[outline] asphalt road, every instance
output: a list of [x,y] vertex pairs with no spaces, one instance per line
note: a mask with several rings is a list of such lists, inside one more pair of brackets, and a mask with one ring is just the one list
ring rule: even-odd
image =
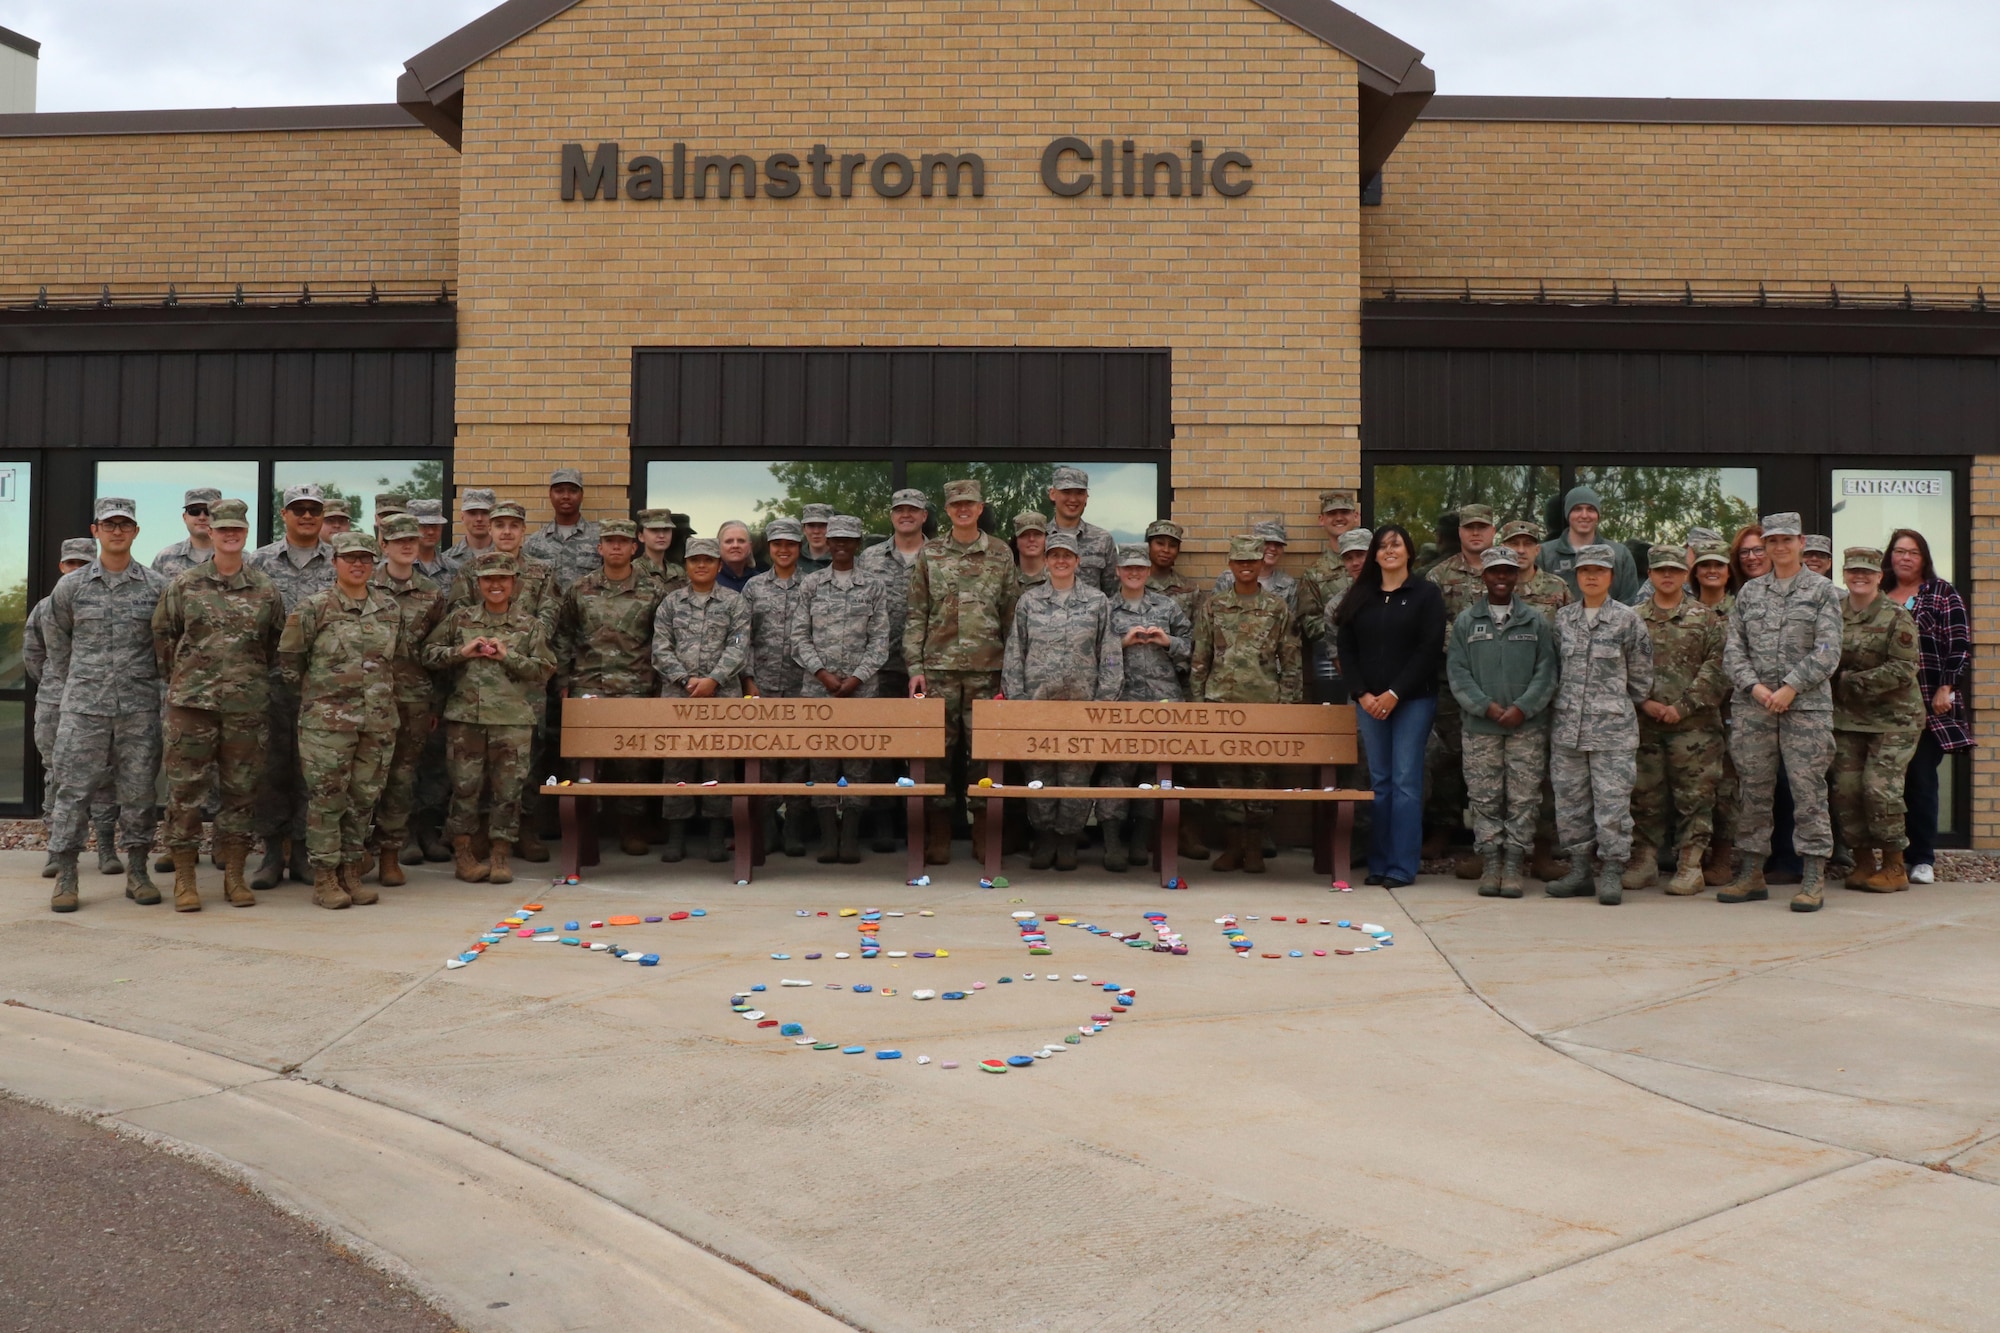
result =
[[193,1163],[76,1119],[0,1096],[0,1302],[0,1330],[42,1333],[148,1333],[178,1330],[326,1330],[330,1333],[430,1333],[455,1327],[410,1290],[367,1266],[248,1190]]

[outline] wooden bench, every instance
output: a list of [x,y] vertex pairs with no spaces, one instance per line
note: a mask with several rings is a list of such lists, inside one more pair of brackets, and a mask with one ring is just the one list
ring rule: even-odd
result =
[[[992,787],[968,787],[968,796],[990,801],[985,851],[988,877],[1000,872],[1002,801],[1053,798],[1151,800],[1164,802],[1159,830],[1158,861],[1162,885],[1175,878],[1181,800],[1307,801],[1334,804],[1332,821],[1315,820],[1314,869],[1344,883],[1349,880],[1354,802],[1373,801],[1373,791],[1336,788],[1335,766],[1357,762],[1353,708],[1329,705],[1125,703],[983,700],[973,703],[972,759],[987,762]],[[1153,787],[1002,787],[1005,762],[1028,762],[1155,765]],[[1316,768],[1319,786],[1295,791],[1172,786],[1175,765],[1223,763]]]
[[[560,799],[566,875],[580,875],[583,866],[599,864],[594,815],[597,799],[626,796],[726,796],[731,799],[735,837],[734,879],[748,883],[753,865],[763,864],[762,822],[753,808],[754,798],[824,795],[901,797],[908,801],[909,879],[923,874],[924,797],[946,795],[944,783],[925,783],[925,763],[945,755],[945,717],[943,699],[649,698],[640,699],[570,698],[563,700],[560,754],[580,762],[577,782],[542,785],[541,792]],[[765,760],[831,758],[910,761],[913,786],[887,782],[852,783],[837,789],[829,783],[761,781],[761,766]],[[594,782],[599,759],[741,760],[744,780],[717,783]]]

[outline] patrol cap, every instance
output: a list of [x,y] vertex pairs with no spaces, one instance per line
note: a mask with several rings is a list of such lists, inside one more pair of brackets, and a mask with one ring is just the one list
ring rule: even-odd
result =
[[861,539],[864,535],[862,522],[858,516],[835,514],[829,518],[826,534],[828,538],[844,538]]
[[295,504],[308,502],[324,505],[324,495],[318,484],[306,483],[286,488],[283,494],[283,503],[281,507],[288,509]]
[[1048,532],[1049,520],[1042,514],[1032,511],[1025,511],[1014,516],[1012,523],[1016,537],[1028,532]]
[[1067,466],[1060,466],[1055,469],[1050,489],[1061,490],[1075,489],[1082,490],[1089,490],[1089,478],[1087,472],[1079,468]]
[[693,537],[687,542],[683,557],[690,560],[701,557],[706,557],[721,560],[719,541],[713,537]]
[[1060,550],[1075,554],[1080,554],[1075,532],[1059,529],[1049,533],[1047,543],[1047,551],[1051,553]]
[[550,487],[558,485],[572,485],[581,488],[584,484],[583,475],[580,469],[573,467],[558,467],[550,473],[548,483]]
[[1259,522],[1252,526],[1251,532],[1261,540],[1286,545],[1289,541],[1285,525],[1282,520],[1273,519]]
[[1789,511],[1762,516],[1760,522],[1765,537],[1780,536],[1799,537],[1803,535],[1802,517],[1798,512]]
[[184,509],[198,505],[211,505],[222,498],[219,489],[207,487],[188,488],[184,493]]
[[365,554],[373,558],[379,557],[379,549],[374,539],[358,531],[348,531],[333,535],[328,543],[335,557],[359,554]]
[[1817,534],[1808,534],[1803,537],[1802,546],[1802,551],[1816,551],[1831,557],[1833,549],[1830,537]]
[[422,534],[418,520],[412,515],[406,512],[392,512],[382,518],[379,524],[379,539],[384,543],[394,540],[409,539],[420,539]]
[[1488,547],[1481,553],[1481,566],[1482,570],[1502,565],[1516,569],[1522,568],[1523,560],[1520,554],[1505,546],[1496,544]]
[[1149,523],[1144,534],[1148,541],[1156,537],[1167,537],[1178,543],[1184,540],[1184,530],[1181,525],[1164,519]]
[[137,522],[135,501],[124,497],[98,497],[94,505],[94,521],[100,522],[110,518],[122,517]]
[[352,517],[348,502],[344,498],[336,498],[325,501],[323,505],[323,515],[329,517]]
[[674,529],[676,526],[672,512],[665,508],[647,508],[639,511],[637,526],[642,529]]
[[1496,537],[1499,541],[1504,542],[1524,535],[1539,544],[1543,539],[1544,533],[1540,524],[1528,519],[1517,519],[1509,521],[1500,527]]
[[1687,533],[1685,544],[1692,547],[1708,543],[1723,543],[1723,535],[1718,531],[1711,528],[1698,526],[1690,528]]
[[1337,544],[1337,553],[1343,555],[1353,552],[1366,552],[1372,544],[1373,534],[1369,529],[1357,528],[1341,534]]
[[600,520],[599,527],[599,539],[610,537],[624,538],[636,541],[638,537],[637,525],[629,519],[614,519]]
[[1727,547],[1719,540],[1692,544],[1692,564],[1697,565],[1710,562],[1726,564],[1730,563],[1730,557]]
[[411,499],[405,494],[398,492],[376,493],[373,498],[372,511],[378,521],[387,514],[410,512]]
[[980,482],[976,479],[960,479],[946,482],[944,486],[945,499],[947,504],[964,501],[984,501]]
[[1575,553],[1574,568],[1595,567],[1615,569],[1615,559],[1612,547],[1607,544],[1591,544],[1578,548]]
[[527,516],[524,506],[514,502],[503,502],[492,506],[491,518],[511,518],[525,522]]
[[799,521],[783,517],[773,519],[767,522],[764,529],[764,535],[767,542],[781,540],[802,543],[804,538],[803,527]]
[[1151,564],[1150,556],[1145,546],[1134,544],[1125,544],[1118,547],[1116,563],[1117,567],[1141,566],[1150,568]]
[[828,523],[833,516],[833,505],[822,503],[809,503],[802,507],[800,523]]
[[1254,560],[1261,563],[1264,553],[1264,539],[1255,535],[1235,535],[1230,540],[1228,559],[1232,562]]
[[1457,511],[1457,520],[1460,526],[1483,524],[1492,527],[1495,523],[1494,509],[1488,504],[1467,504],[1459,507]]
[[218,499],[210,503],[210,529],[248,529],[250,525],[247,517],[248,505],[243,499]]
[[491,511],[496,505],[495,491],[487,488],[468,488],[462,492],[461,505],[461,512],[480,511]]
[[1883,553],[1880,549],[1859,546],[1845,548],[1843,555],[1843,570],[1859,569],[1881,573],[1884,559]]
[[1648,569],[1670,568],[1686,571],[1689,567],[1687,555],[1684,547],[1668,544],[1653,544],[1648,551]]
[[93,538],[72,538],[66,540],[61,544],[59,561],[79,560],[88,562],[97,558],[97,545]]
[[891,508],[907,506],[915,507],[928,512],[929,508],[928,496],[922,491],[914,488],[904,488],[894,492],[891,499]]
[[507,553],[495,550],[489,550],[478,556],[472,564],[471,571],[475,577],[502,576],[517,576],[519,567],[514,557]]
[[1323,490],[1319,494],[1319,512],[1323,514],[1346,510],[1359,512],[1358,493],[1350,489]]
[[424,498],[410,500],[407,512],[421,524],[428,525],[443,525],[446,521],[441,500]]

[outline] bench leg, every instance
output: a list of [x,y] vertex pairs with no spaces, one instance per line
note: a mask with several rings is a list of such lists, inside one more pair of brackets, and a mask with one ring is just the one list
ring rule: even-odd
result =
[[[1004,842],[1004,799],[993,797],[985,800],[985,869],[988,880],[996,879],[1000,875]],[[996,787],[1001,784],[1004,774],[1004,764],[996,762],[989,764],[989,776]]]
[[[752,877],[752,869],[757,857],[756,843],[761,831],[754,801],[749,796],[735,796],[730,799],[735,839],[733,874],[736,883],[748,883]],[[745,763],[745,781],[756,782],[760,780],[760,761],[748,759]]]
[[580,877],[582,842],[579,827],[578,797],[565,795],[559,798],[559,815],[563,838],[563,864],[565,877]]
[[[925,865],[926,819],[925,798],[913,796],[906,799],[906,880],[914,881],[926,874]],[[925,760],[915,759],[910,762],[912,782],[921,785],[925,780]]]
[[[1315,874],[1331,875],[1333,871],[1331,824],[1333,812],[1328,810],[1325,802],[1313,802],[1312,807],[1312,833],[1314,856],[1313,870]],[[1319,766],[1319,786],[1323,788],[1336,786],[1335,769],[1331,766]]]
[[[1161,818],[1157,821],[1158,851],[1157,863],[1160,874],[1160,882],[1163,888],[1178,875],[1178,833],[1180,817],[1180,801],[1172,799],[1161,801]],[[1173,769],[1171,764],[1160,764],[1155,781],[1171,782]]]
[[1351,842],[1355,815],[1353,801],[1341,800],[1332,803],[1335,807],[1331,851],[1332,881],[1352,885],[1351,870]]

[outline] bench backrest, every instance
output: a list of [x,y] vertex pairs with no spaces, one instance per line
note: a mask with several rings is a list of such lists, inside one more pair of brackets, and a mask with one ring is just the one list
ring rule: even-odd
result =
[[980,700],[973,704],[972,754],[975,759],[1008,761],[1273,764],[1315,765],[1356,763],[1355,719],[1351,707],[1316,705]]
[[945,755],[944,699],[650,698],[573,698],[563,701],[561,755],[571,758],[865,758],[932,759]]

